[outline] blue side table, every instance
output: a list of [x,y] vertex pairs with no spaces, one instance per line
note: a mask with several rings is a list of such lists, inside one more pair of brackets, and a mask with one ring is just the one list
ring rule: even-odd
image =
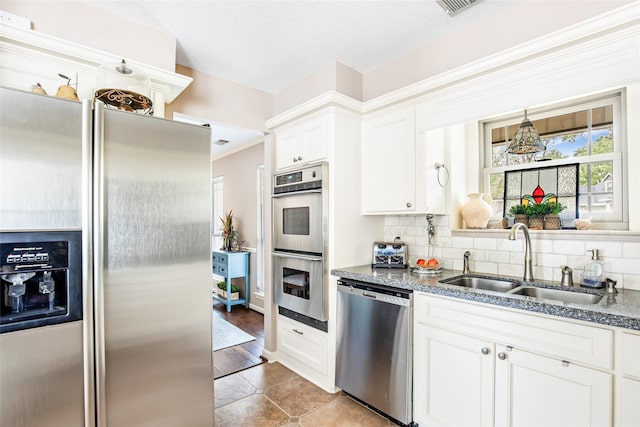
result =
[[[226,306],[227,312],[231,312],[231,306],[244,304],[247,309],[249,305],[249,252],[212,251],[212,271],[214,274],[225,278],[226,286],[226,299],[221,295],[217,294],[217,284],[213,297],[219,301],[223,302]],[[244,296],[234,300],[231,299],[231,279],[244,277]]]

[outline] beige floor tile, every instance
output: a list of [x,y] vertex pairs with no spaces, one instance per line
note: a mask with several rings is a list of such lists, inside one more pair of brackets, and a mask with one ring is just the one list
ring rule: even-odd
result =
[[390,422],[386,419],[346,396],[341,396],[327,404],[300,418],[299,425],[305,427],[367,427],[390,426]]
[[289,422],[289,416],[261,394],[254,394],[245,398],[216,409],[215,414],[215,427],[236,427],[240,426],[253,427],[279,427],[285,425]]
[[297,374],[277,362],[275,363],[265,363],[240,372],[239,375],[243,377],[248,382],[258,390],[263,390],[291,379],[297,376]]
[[257,390],[241,377],[237,375],[232,375],[214,380],[214,386],[215,408],[218,408],[236,401],[255,393]]
[[290,380],[269,388],[264,391],[264,395],[286,412],[290,417],[299,417],[337,398],[339,394],[332,394],[327,392],[299,376],[296,376]]

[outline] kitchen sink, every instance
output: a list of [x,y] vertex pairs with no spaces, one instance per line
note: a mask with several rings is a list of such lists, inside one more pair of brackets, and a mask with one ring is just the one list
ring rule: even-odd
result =
[[531,286],[521,286],[509,292],[509,294],[529,296],[534,298],[560,301],[568,303],[587,304],[597,304],[602,299],[603,295],[596,294],[557,289],[544,288]]
[[469,288],[502,292],[506,292],[520,286],[520,283],[516,281],[512,281],[503,279],[492,278],[477,276],[462,275],[464,276],[457,276],[447,279],[441,281],[441,283],[445,283],[450,285],[461,286]]

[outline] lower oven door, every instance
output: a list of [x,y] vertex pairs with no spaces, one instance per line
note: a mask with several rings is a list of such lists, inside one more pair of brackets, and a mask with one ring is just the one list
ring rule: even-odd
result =
[[275,304],[306,316],[322,321],[327,321],[327,294],[323,271],[323,261],[322,257],[300,255],[296,254],[273,252],[274,288]]

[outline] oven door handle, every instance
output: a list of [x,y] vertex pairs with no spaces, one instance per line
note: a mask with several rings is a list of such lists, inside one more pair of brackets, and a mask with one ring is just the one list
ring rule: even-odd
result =
[[321,189],[315,189],[311,190],[305,190],[288,192],[284,193],[274,194],[273,193],[272,198],[278,198],[288,196],[293,196],[309,194],[319,194],[323,193]]
[[316,261],[321,261],[324,259],[320,256],[307,256],[298,254],[290,253],[286,253],[272,252],[272,256],[284,258],[290,258],[303,260],[307,261],[311,261],[318,262]]

